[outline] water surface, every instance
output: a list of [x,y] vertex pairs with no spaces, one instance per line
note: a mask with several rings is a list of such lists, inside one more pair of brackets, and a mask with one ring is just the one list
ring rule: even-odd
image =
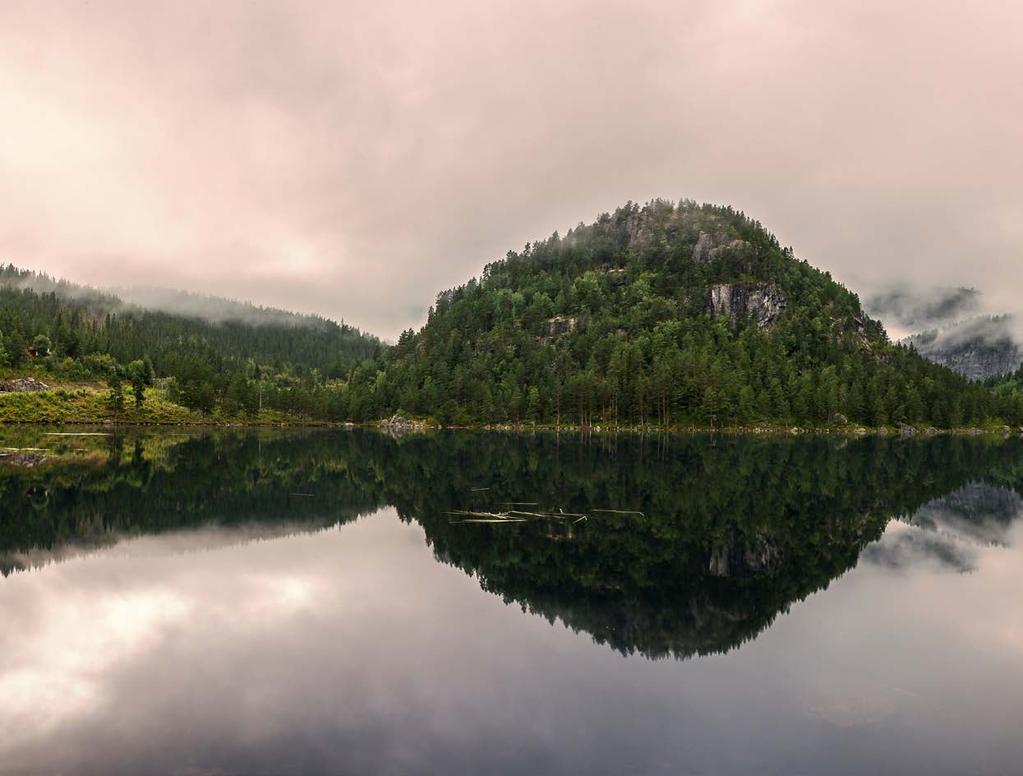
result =
[[[48,437],[42,429],[7,430],[2,446],[46,448],[36,458],[0,467],[0,773],[555,773],[790,774],[1017,773],[1023,750],[1018,731],[1023,705],[1022,443],[972,439],[865,440],[534,436],[456,433],[398,440],[366,432],[131,433],[93,437]],[[456,511],[499,512],[511,508],[573,515],[507,525],[464,523]]]

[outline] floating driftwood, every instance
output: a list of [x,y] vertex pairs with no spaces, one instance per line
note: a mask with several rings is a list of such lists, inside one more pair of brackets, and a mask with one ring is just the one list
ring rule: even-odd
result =
[[465,510],[458,510],[447,512],[449,516],[460,517],[464,519],[450,521],[454,523],[483,523],[494,524],[526,522],[532,520],[568,520],[574,518],[573,524],[587,519],[587,515],[576,513],[568,513],[560,509],[556,511],[546,512],[515,510],[508,510],[497,512]]
[[[501,511],[467,510],[456,510],[445,513],[450,516],[463,519],[450,520],[453,523],[471,523],[494,524],[516,523],[539,520],[552,521],[567,521],[572,525],[588,520],[589,514],[566,512],[562,507],[551,511],[515,509],[505,509]],[[642,511],[604,508],[589,510],[593,513],[627,515],[646,517]],[[539,502],[502,502],[503,507],[536,507]],[[489,488],[472,489],[472,493],[489,490]]]
[[45,436],[60,437],[108,437],[113,435],[105,432],[48,432],[43,435]]

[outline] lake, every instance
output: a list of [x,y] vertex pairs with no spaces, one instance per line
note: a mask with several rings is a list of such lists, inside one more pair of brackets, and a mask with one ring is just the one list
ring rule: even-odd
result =
[[55,436],[45,428],[0,429],[0,447],[21,449],[0,459],[0,772],[112,774],[519,774],[1016,774],[1023,760],[1023,439],[951,438],[888,439],[522,435],[462,432],[395,438],[367,431],[126,431],[94,436]]

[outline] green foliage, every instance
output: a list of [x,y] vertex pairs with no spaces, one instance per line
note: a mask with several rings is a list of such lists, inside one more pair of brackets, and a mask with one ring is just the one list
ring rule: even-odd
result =
[[122,375],[120,370],[113,370],[108,377],[107,384],[110,392],[107,400],[110,411],[116,415],[123,413],[125,408],[125,399]]
[[38,334],[33,339],[32,347],[37,357],[45,357],[51,354],[52,344],[50,338],[43,334]]
[[246,314],[247,318],[210,321],[191,316],[144,309],[126,304],[113,296],[8,266],[0,268],[0,327],[6,335],[0,344],[0,366],[47,375],[62,381],[105,382],[116,372],[129,383],[137,407],[145,400],[146,390],[158,378],[169,378],[172,398],[208,416],[221,408],[230,416],[238,412],[255,413],[262,409],[330,420],[344,420],[348,411],[341,380],[363,362],[377,359],[382,343],[348,326],[312,316],[302,316],[215,300],[205,300]]
[[132,391],[136,406],[140,408],[143,404],[145,396],[145,389],[153,384],[154,378],[153,367],[145,360],[138,359],[128,364],[126,371],[127,378],[132,387]]
[[[909,423],[947,427],[1009,421],[1021,415],[1020,397],[995,398],[990,391],[889,341],[879,323],[866,317],[856,296],[824,273],[797,259],[758,223],[729,208],[657,200],[642,207],[631,203],[561,237],[557,234],[487,266],[481,278],[440,295],[422,332],[406,332],[387,355],[379,376],[361,375],[348,383],[349,414],[357,420],[401,409],[451,422],[734,426],[757,423],[819,425],[846,422],[875,426]],[[710,302],[710,290],[719,283],[770,289],[785,299],[784,313],[763,327],[751,317],[714,316]]]

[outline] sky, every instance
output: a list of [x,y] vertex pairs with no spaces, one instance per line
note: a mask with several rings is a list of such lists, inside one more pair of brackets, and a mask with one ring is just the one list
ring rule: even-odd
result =
[[732,205],[763,222],[787,246],[865,296],[896,285],[976,286],[991,310],[1023,313],[1023,154],[1020,143],[1023,108],[1023,3],[989,0],[970,3],[856,0],[610,2],[583,0],[388,0],[175,2],[4,0],[0,8],[0,260],[97,286],[172,286],[342,319],[388,339],[422,322],[437,293],[477,275],[486,262],[631,200],[688,198]]

